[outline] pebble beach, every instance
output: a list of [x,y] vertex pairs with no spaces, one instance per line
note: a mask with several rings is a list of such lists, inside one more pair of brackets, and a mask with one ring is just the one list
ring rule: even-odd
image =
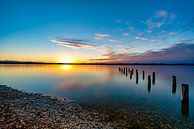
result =
[[89,115],[78,105],[76,103],[64,98],[63,99],[55,97],[47,96],[41,95],[43,94],[33,93],[28,93],[13,89],[4,85],[1,85],[0,88],[0,129],[26,128],[30,129],[39,128],[45,128],[62,129],[81,129],[102,128],[107,129],[112,128],[107,125],[103,125],[103,124],[99,122],[97,117],[93,117]]

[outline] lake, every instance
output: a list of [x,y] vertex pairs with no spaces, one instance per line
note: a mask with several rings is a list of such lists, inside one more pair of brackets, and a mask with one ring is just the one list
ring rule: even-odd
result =
[[[166,127],[173,128],[194,128],[194,66],[180,66],[138,65],[62,65],[0,65],[0,84],[5,84],[13,88],[18,89],[23,91],[40,93],[68,98],[76,102],[86,109],[90,115],[98,115],[101,117],[101,121],[113,123],[119,127],[127,127],[131,124],[135,124],[140,125],[137,127],[160,128]],[[189,102],[185,103],[181,101],[182,84],[189,84]],[[122,68],[127,68],[134,69],[134,73],[130,78],[130,74],[123,73]],[[148,85],[148,75],[151,75],[152,80],[152,72],[155,72],[155,84],[151,81],[151,85]],[[172,75],[176,75],[176,81],[177,85],[173,88],[172,79]],[[145,70],[145,78],[143,79],[142,71]],[[138,81],[136,77],[136,68],[138,71]]]

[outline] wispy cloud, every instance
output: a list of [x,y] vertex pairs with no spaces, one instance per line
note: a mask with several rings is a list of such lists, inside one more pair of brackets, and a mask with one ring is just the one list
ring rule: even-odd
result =
[[149,34],[152,33],[152,30],[147,30],[145,31]]
[[127,53],[119,53],[111,50],[107,50],[102,56],[105,58],[97,59],[90,59],[90,61],[93,61],[100,62],[98,61],[103,62],[122,62],[127,59],[127,58],[132,56],[136,54],[134,53],[129,53],[131,54]]
[[117,42],[119,41],[112,39],[107,40],[110,42]]
[[99,37],[94,37],[94,40],[101,40],[103,38]]
[[159,10],[161,11],[157,11],[155,14],[155,17],[167,17],[168,16],[168,12],[164,10]]
[[136,36],[135,39],[144,41],[155,42],[159,42],[161,40],[158,39],[146,38],[142,36]]
[[188,43],[192,43],[190,44],[194,43],[194,38],[192,39],[182,39],[177,41],[176,44]]
[[111,35],[104,33],[96,33],[95,35],[96,37],[100,37],[104,38],[105,37],[109,37]]
[[129,33],[123,33],[123,36],[129,36]]
[[57,44],[57,45],[73,48],[80,48],[93,49],[97,47],[94,45],[92,45],[84,42],[87,42],[84,40],[68,39],[62,39],[64,40],[58,39],[54,39],[52,40],[50,41]]
[[169,32],[168,34],[172,36],[178,34],[175,32]]
[[173,22],[174,18],[175,20],[176,15],[174,13],[170,12],[170,13],[164,10],[160,10],[160,11],[155,12],[155,14],[147,19],[148,20],[141,22],[145,24],[150,28],[152,29],[157,28],[159,28],[165,24],[169,24],[169,23]]

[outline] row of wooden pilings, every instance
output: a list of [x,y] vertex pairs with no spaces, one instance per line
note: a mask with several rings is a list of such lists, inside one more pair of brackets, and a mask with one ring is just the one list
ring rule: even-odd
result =
[[[134,74],[134,69],[132,68],[128,68],[124,67],[124,68],[119,67],[118,69],[119,71],[120,72],[126,76],[128,76],[129,74],[130,78],[131,80]],[[151,89],[151,84],[155,85],[155,81],[156,83],[155,78],[155,72],[152,72],[152,75],[148,75],[148,89],[149,93]],[[139,80],[139,74],[138,69],[135,70],[136,80],[136,84],[138,84]],[[142,79],[145,80],[145,72],[143,69],[142,75]],[[152,76],[152,80],[151,78]]]
[[[187,117],[189,113],[189,85],[187,84],[182,84],[182,88],[181,105],[181,109],[182,115]],[[123,67],[119,67],[118,70],[127,77],[129,74],[130,79],[132,79],[134,73],[134,69],[132,68]],[[156,81],[156,76],[155,72],[152,72],[152,74],[147,76],[148,82],[147,80],[148,88],[148,92],[152,91],[151,90],[151,84],[155,85]],[[177,84],[177,80],[175,75],[173,75],[172,78],[172,93],[175,94],[176,92]],[[136,80],[136,84],[138,84],[139,78],[139,74],[138,69],[135,70]],[[145,80],[145,72],[143,69],[142,74],[142,79]]]

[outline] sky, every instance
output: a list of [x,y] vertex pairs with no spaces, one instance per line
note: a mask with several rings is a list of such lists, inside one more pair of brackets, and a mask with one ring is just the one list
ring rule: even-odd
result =
[[194,0],[0,0],[0,60],[34,61],[75,63],[80,62],[123,62],[132,63],[136,62],[141,63],[194,63]]

